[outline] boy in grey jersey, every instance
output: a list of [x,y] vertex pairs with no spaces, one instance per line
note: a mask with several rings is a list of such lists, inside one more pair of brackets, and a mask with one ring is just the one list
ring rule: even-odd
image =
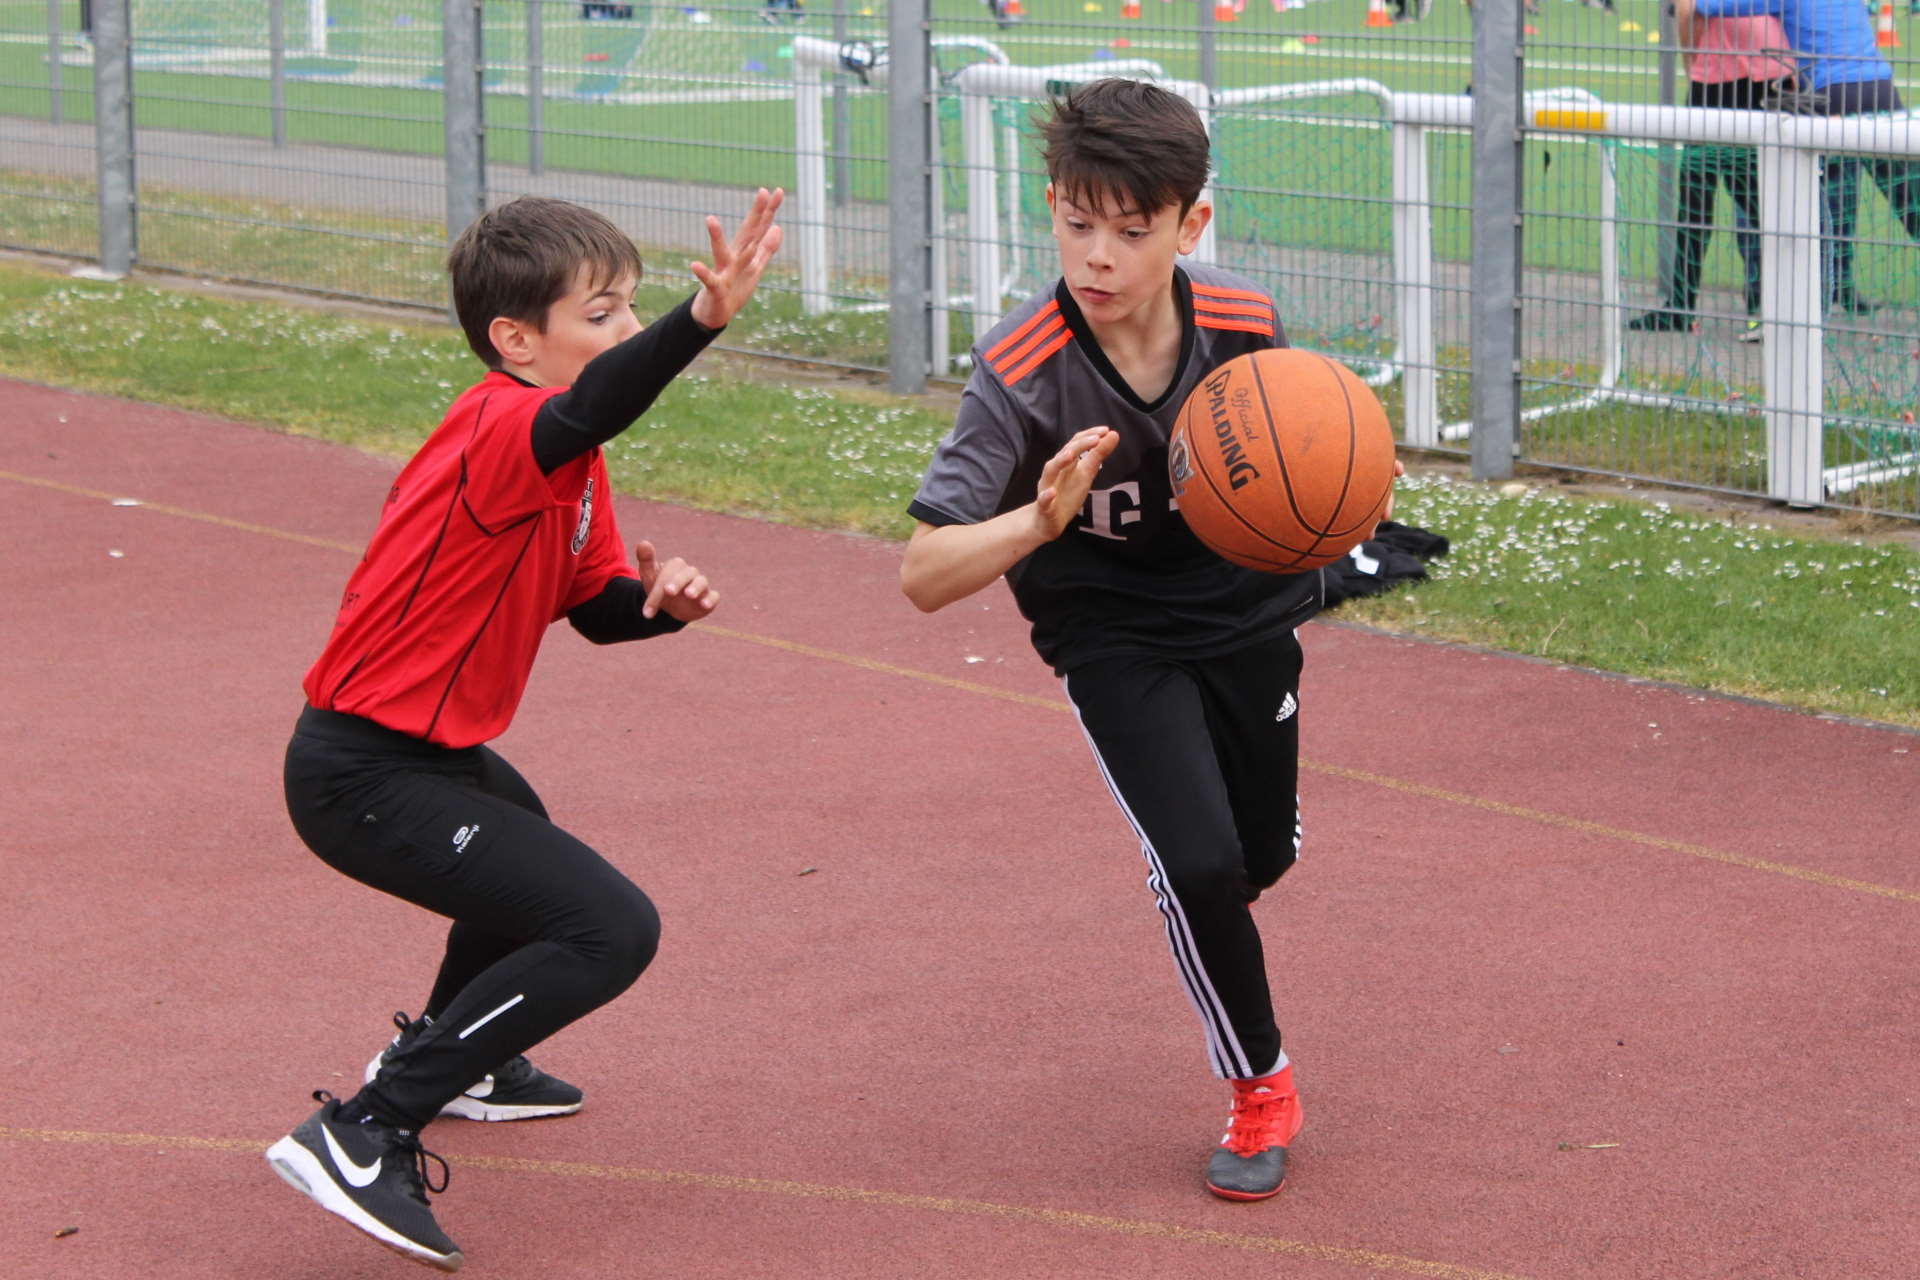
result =
[[1007,577],[1041,655],[1062,678],[1104,778],[1139,839],[1180,979],[1203,1027],[1213,1071],[1234,1086],[1229,1129],[1207,1164],[1208,1188],[1227,1199],[1260,1200],[1280,1191],[1302,1113],[1273,1013],[1261,941],[1249,906],[1295,862],[1300,836],[1296,793],[1300,649],[1293,632],[1322,602],[1321,573],[1280,576],[1247,571],[1216,556],[1196,540],[1171,502],[1166,463],[1168,433],[1186,397],[1207,373],[1236,355],[1286,343],[1268,295],[1225,271],[1176,266],[1208,225],[1209,144],[1202,121],[1188,102],[1150,84],[1109,78],[1073,88],[1042,126],[1061,279],[1023,304],[980,340],[954,429],[940,445],[909,511],[919,521],[902,563],[902,590],[929,613]]

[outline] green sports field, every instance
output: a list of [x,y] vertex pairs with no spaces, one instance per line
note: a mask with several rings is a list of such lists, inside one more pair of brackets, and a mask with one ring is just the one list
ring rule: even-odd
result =
[[[635,4],[630,20],[583,19],[576,3],[541,7],[544,164],[555,169],[746,186],[774,182],[793,188],[792,35],[832,36],[834,7],[815,0],[805,23],[765,23],[760,5]],[[1222,114],[1217,124],[1222,233],[1227,239],[1335,252],[1385,254],[1389,241],[1390,148],[1376,100],[1361,92]],[[324,49],[312,48],[304,3],[288,0],[287,129],[290,141],[436,155],[441,147],[438,0],[327,0]],[[1471,30],[1459,0],[1437,0],[1425,21],[1370,29],[1363,0],[1323,0],[1277,13],[1270,0],[1248,0],[1243,13],[1211,28],[1217,88],[1358,78],[1397,91],[1460,93],[1470,80]],[[263,2],[136,0],[136,118],[142,127],[265,137],[271,132]],[[1175,79],[1198,75],[1201,51],[1195,4],[1143,0],[1139,18],[1124,18],[1120,0],[1031,0],[1020,22],[1003,27],[975,0],[934,0],[936,37],[974,41],[935,50],[943,72],[987,56],[982,41],[1016,64],[1054,65],[1147,58]],[[1589,221],[1607,148],[1622,172],[1623,218],[1653,221],[1659,149],[1551,139],[1531,144],[1526,184],[1529,266],[1578,272],[1598,270],[1598,241]],[[1581,89],[1609,101],[1657,101],[1661,89],[1653,3],[1624,0],[1619,14],[1564,0],[1542,0],[1527,54],[1528,87]],[[528,163],[528,9],[523,3],[486,6],[489,161],[510,166]],[[0,0],[0,114],[47,118],[45,7],[36,0]],[[832,139],[847,200],[885,198],[885,95],[855,91],[843,97],[844,136]],[[1435,251],[1444,262],[1466,260],[1471,189],[1465,136],[1432,137]],[[1882,200],[1863,201],[1864,271],[1893,282],[1882,294],[1917,299],[1912,272],[1872,246],[1899,240]],[[91,64],[77,47],[63,66],[67,118],[86,119]],[[846,37],[884,43],[884,12],[855,0],[839,0]],[[1735,282],[1733,255],[1719,237],[1707,269],[1708,285]],[[1649,276],[1655,251],[1627,248],[1628,275]],[[957,108],[947,102],[943,139],[958,152]],[[949,166],[948,207],[964,200],[964,175]],[[1003,119],[1018,127],[1029,108],[1009,102]],[[1038,193],[1030,180],[1024,203],[1033,212]]]
[[[793,184],[793,35],[884,41],[885,13],[859,0],[815,1],[804,22],[765,22],[761,5],[634,4],[630,19],[584,18],[579,4],[542,4],[543,162],[551,169],[730,185]],[[1390,145],[1377,100],[1364,92],[1223,112],[1216,121],[1220,232],[1230,242],[1376,257],[1387,253],[1391,231]],[[436,155],[441,148],[438,0],[326,0],[324,33],[317,48],[305,3],[288,0],[286,128],[290,141]],[[1460,0],[1436,0],[1425,21],[1369,28],[1363,0],[1319,0],[1278,13],[1271,0],[1247,0],[1240,14],[1210,27],[1215,84],[1222,89],[1352,79],[1400,91],[1461,93],[1471,76],[1471,27]],[[137,122],[143,127],[267,137],[271,130],[264,2],[143,0],[135,2]],[[1133,19],[1119,0],[1031,0],[1020,21],[1002,27],[977,0],[935,0],[936,63],[944,74],[991,55],[1032,66],[1150,60],[1172,78],[1194,78],[1201,68],[1200,7],[1187,1],[1142,0]],[[1656,274],[1660,147],[1548,138],[1530,143],[1525,179],[1528,266],[1590,275],[1599,269],[1600,239],[1592,222],[1603,164],[1613,162],[1620,182],[1623,274],[1644,281]],[[1579,89],[1609,101],[1657,101],[1661,71],[1653,3],[1623,0],[1618,14],[1567,0],[1542,0],[1530,21],[1526,74],[1530,89]],[[484,10],[489,161],[509,167],[528,163],[529,6],[495,3]],[[46,7],[37,0],[0,0],[0,114],[47,117]],[[885,95],[854,90],[838,100],[843,133],[831,139],[842,200],[885,199]],[[1471,174],[1465,135],[1430,136],[1434,248],[1442,263],[1468,260]],[[1862,201],[1862,272],[1885,298],[1920,302],[1920,280],[1883,200]],[[72,47],[62,70],[67,118],[86,119],[91,70],[85,47]],[[1709,287],[1737,284],[1738,262],[1725,236],[1713,239],[1704,280]],[[1028,171],[1020,199],[1034,233],[1041,209],[1031,155],[1000,161]],[[950,158],[959,152],[957,103],[943,102],[942,144]],[[945,195],[950,210],[965,202],[965,173],[949,160]],[[1000,116],[1015,131],[1032,108],[1008,101]]]

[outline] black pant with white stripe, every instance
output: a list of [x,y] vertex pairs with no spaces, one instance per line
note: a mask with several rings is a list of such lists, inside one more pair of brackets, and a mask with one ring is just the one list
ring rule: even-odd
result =
[[[651,961],[658,944],[659,920],[651,900],[595,851],[551,822],[534,789],[503,758],[486,746],[452,750],[407,737],[364,719],[308,708],[302,714],[286,754],[285,787],[289,812],[300,838],[327,864],[353,879],[451,919],[444,955],[424,1011],[433,1020],[357,1099],[376,1118],[400,1128],[418,1130],[470,1084],[627,989]],[[337,956],[366,957],[380,973],[390,951],[376,931],[309,935],[329,973],[339,969]]]
[[1179,976],[1204,1028],[1212,1068],[1223,1078],[1253,1078],[1273,1072],[1281,1062],[1281,1039],[1274,1015],[1260,937],[1249,904],[1293,864],[1301,841],[1297,795],[1299,643],[1291,632],[1228,655],[1196,660],[1138,653],[1094,661],[1070,671],[1063,682],[1111,791],[1139,838]]

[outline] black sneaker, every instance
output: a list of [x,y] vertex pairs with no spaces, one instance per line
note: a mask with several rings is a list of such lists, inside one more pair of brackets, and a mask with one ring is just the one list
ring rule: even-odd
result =
[[1693,320],[1688,313],[1669,309],[1657,309],[1645,313],[1630,320],[1627,325],[1628,330],[1656,332],[1675,332],[1689,329]]
[[[356,1124],[339,1120],[340,1101],[324,1091],[315,1091],[322,1106],[290,1134],[272,1145],[265,1154],[269,1164],[288,1184],[398,1253],[448,1272],[457,1271],[465,1260],[455,1244],[440,1230],[428,1206],[427,1191],[444,1192],[449,1172],[443,1159],[423,1149],[416,1133],[398,1130],[371,1119]],[[440,1165],[441,1181],[436,1187],[427,1180],[428,1160]]]
[[1873,314],[1881,309],[1881,304],[1850,292],[1837,295],[1833,304],[1834,308],[1845,314],[1856,316],[1864,316]]
[[[573,1114],[581,1109],[584,1095],[580,1089],[533,1066],[523,1055],[517,1055],[443,1106],[439,1114],[481,1121],[510,1121]],[[394,1024],[400,1033],[366,1067],[364,1078],[370,1084],[390,1055],[430,1024],[426,1016],[414,1022],[403,1012],[395,1012]]]

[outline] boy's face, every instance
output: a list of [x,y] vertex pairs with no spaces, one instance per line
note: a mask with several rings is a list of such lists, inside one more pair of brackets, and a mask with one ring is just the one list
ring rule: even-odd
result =
[[582,265],[568,291],[548,308],[544,333],[525,323],[499,317],[492,322],[490,334],[502,361],[503,370],[538,386],[570,386],[590,360],[640,331],[641,326],[631,307],[639,280],[629,273],[609,282],[595,282],[590,266]]
[[1192,252],[1211,216],[1211,205],[1199,201],[1182,216],[1177,201],[1150,211],[1123,208],[1124,200],[1107,195],[1100,213],[1073,203],[1049,184],[1046,195],[1052,214],[1052,231],[1059,248],[1063,276],[1070,293],[1089,322],[1097,326],[1124,321],[1169,289],[1176,256]]

